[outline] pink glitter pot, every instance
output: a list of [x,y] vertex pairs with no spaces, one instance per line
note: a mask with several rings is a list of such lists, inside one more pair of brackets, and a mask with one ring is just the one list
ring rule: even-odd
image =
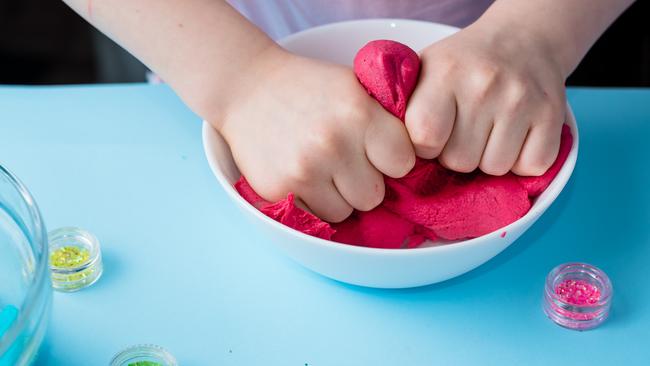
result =
[[544,292],[543,309],[547,316],[556,323],[567,328],[577,330],[587,330],[598,326],[608,317],[610,308],[613,288],[607,275],[601,270],[594,266],[583,263],[567,263],[556,267],[547,275]]

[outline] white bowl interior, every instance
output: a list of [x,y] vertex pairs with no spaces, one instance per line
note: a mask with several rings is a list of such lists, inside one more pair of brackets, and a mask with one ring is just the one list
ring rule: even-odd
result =
[[419,51],[434,42],[444,38],[458,31],[458,28],[442,24],[409,20],[371,19],[367,20],[343,22],[317,27],[291,35],[279,41],[280,45],[292,52],[309,57],[328,61],[344,65],[351,66],[354,57],[358,50],[370,41],[380,39],[389,39],[401,42],[414,50]]
[[[412,287],[434,283],[460,275],[482,264],[503,250],[533,224],[557,197],[569,179],[577,160],[578,144],[578,132],[574,116],[568,105],[567,123],[571,126],[574,141],[569,157],[553,182],[535,201],[527,214],[515,222],[499,230],[481,237],[445,245],[428,242],[418,249],[383,249],[360,247],[332,242],[309,236],[284,226],[267,217],[250,205],[238,194],[232,185],[240,178],[240,172],[235,164],[228,146],[221,136],[205,121],[203,127],[203,140],[205,152],[210,166],[218,181],[238,207],[248,214],[253,224],[266,231],[272,242],[279,245],[287,254],[308,268],[332,278],[357,285],[388,288]],[[282,46],[295,53],[350,66],[356,51],[372,39],[390,39],[398,41],[418,50],[457,31],[454,27],[439,24],[410,20],[377,19],[336,23],[315,28],[292,35],[279,42]],[[499,234],[505,231],[509,234],[504,238]]]

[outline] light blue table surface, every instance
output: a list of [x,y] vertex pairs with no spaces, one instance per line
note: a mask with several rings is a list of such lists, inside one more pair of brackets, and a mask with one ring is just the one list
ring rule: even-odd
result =
[[[408,290],[376,290],[341,284],[308,271],[287,258],[245,220],[216,183],[203,154],[200,122],[166,86],[121,85],[113,86],[29,88],[0,87],[0,162],[20,177],[35,196],[49,229],[70,225],[84,227],[97,235],[102,245],[106,272],[97,284],[76,294],[55,293],[52,322],[37,365],[107,365],[113,355],[128,345],[151,342],[168,348],[184,366],[221,365],[343,366],[356,365],[650,365],[650,90],[596,89],[571,89],[568,94],[580,127],[581,148],[575,173],[563,193],[534,227],[498,257],[464,276],[436,285]],[[559,327],[546,318],[540,308],[544,277],[553,266],[568,261],[585,261],[599,266],[611,276],[615,290],[611,318],[599,329],[580,333]]]

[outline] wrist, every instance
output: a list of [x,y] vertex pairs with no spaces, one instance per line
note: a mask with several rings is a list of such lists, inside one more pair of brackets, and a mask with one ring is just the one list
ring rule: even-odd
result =
[[[272,41],[257,50],[245,59],[226,60],[224,64],[228,63],[226,72],[215,73],[210,70],[192,71],[195,77],[191,77],[184,83],[177,90],[189,107],[202,118],[209,122],[220,132],[230,109],[235,108],[243,102],[260,84],[260,80],[266,77],[281,65],[283,61],[288,56],[288,52],[283,49]],[[213,68],[222,66],[216,64]]]
[[509,48],[509,52],[516,57],[524,55],[529,59],[533,57],[541,58],[565,80],[578,64],[583,55],[579,52],[580,48],[576,46],[574,41],[569,35],[557,40],[556,32],[550,32],[543,28],[538,26],[532,21],[501,12],[496,9],[490,9],[483,16],[468,28],[474,28],[480,34],[491,39],[495,46]]

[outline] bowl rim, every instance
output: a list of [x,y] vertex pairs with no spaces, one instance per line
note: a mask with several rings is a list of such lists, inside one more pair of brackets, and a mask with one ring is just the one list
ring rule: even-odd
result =
[[[435,22],[402,18],[369,18],[367,19],[362,19],[350,20],[328,23],[316,26],[290,34],[282,38],[277,40],[278,44],[283,47],[288,43],[295,41],[308,35],[314,33],[318,33],[322,31],[326,31],[331,28],[339,28],[353,26],[367,26],[376,24],[379,25],[384,25],[388,24],[391,27],[404,24],[409,25],[432,27],[438,28],[440,30],[452,34],[460,30],[460,28],[451,25]],[[420,50],[416,50],[418,53]]]
[[[35,260],[36,264],[34,270],[33,279],[19,309],[17,318],[5,333],[3,338],[6,342],[6,347],[10,347],[16,340],[24,327],[29,321],[41,296],[48,296],[49,290],[49,268],[48,264],[49,260],[48,252],[47,231],[39,209],[32,195],[23,183],[11,172],[0,163],[0,175],[4,176],[22,198],[27,207],[30,218],[34,227],[34,234],[32,238],[24,232],[25,228],[21,227],[26,237],[31,239],[29,243],[34,243],[41,246],[40,256],[35,256]],[[45,285],[46,291],[40,291]]]
[[[203,120],[202,133],[202,139],[204,154],[213,173],[219,183],[234,200],[245,210],[273,227],[299,239],[327,249],[340,250],[364,255],[416,256],[477,246],[487,239],[495,237],[504,231],[508,231],[513,227],[523,225],[529,222],[533,217],[540,216],[557,198],[571,177],[576,164],[579,144],[579,135],[576,121],[572,110],[567,100],[565,123],[570,126],[573,139],[573,144],[565,162],[545,191],[549,191],[545,201],[538,205],[534,203],[526,214],[517,220],[505,226],[484,235],[466,240],[454,241],[448,244],[411,248],[377,248],[341,243],[312,236],[288,227],[268,217],[245,200],[228,180],[209,148],[211,136],[214,134],[225,143],[225,148],[230,149],[221,135],[207,121]],[[434,22],[386,18],[356,20],[332,23],[305,30],[291,35],[280,41],[281,45],[288,40],[293,40],[311,33],[334,27],[348,26],[352,23],[357,23],[361,25],[365,23],[390,22],[404,22],[426,24],[448,28],[457,28]],[[565,175],[566,179],[558,180]]]

